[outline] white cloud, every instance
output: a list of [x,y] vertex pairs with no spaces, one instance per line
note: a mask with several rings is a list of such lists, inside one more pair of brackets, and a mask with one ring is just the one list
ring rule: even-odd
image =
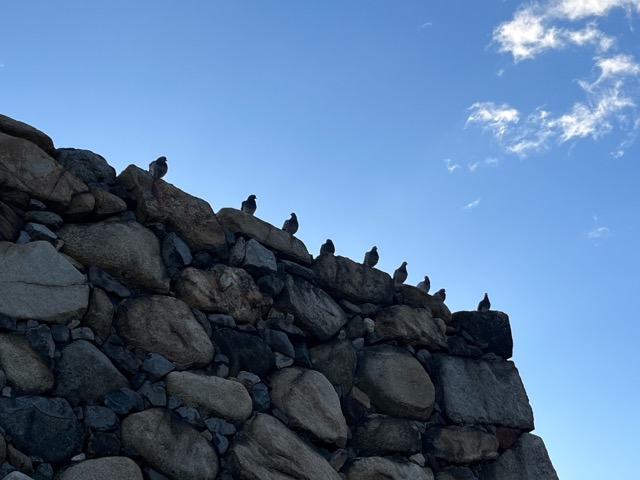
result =
[[611,230],[607,227],[596,227],[587,233],[587,238],[593,240],[603,239],[606,238],[611,238],[612,234]]
[[570,20],[575,20],[595,16],[601,17],[606,15],[614,8],[623,8],[628,11],[634,9],[640,12],[640,1],[636,0],[560,0],[557,4],[552,6],[550,11],[552,15],[561,18],[566,18]]
[[457,169],[461,167],[457,164],[452,164],[452,160],[450,158],[446,158],[445,161],[446,167],[449,172],[450,173],[452,173]]
[[502,161],[498,158],[494,157],[488,157],[490,158],[486,158],[484,164],[490,167],[497,167],[501,162]]
[[516,124],[519,120],[520,115],[518,111],[505,103],[497,105],[493,102],[477,102],[469,107],[472,112],[467,119],[466,125],[473,123],[481,124],[482,128],[493,132],[496,137],[500,138],[504,135],[511,124]]
[[479,167],[480,163],[480,162],[477,161],[472,164],[469,164],[468,167],[469,171],[473,172]]
[[432,26],[432,22],[428,21],[424,23],[420,26],[420,28],[424,28],[431,27]]
[[478,206],[480,202],[480,198],[477,199],[469,203],[462,208],[464,209],[470,209],[474,208]]

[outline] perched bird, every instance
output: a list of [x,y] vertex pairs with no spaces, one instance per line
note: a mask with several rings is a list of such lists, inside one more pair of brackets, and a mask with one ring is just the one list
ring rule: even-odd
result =
[[257,208],[256,199],[256,195],[248,195],[250,196],[246,200],[242,202],[241,207],[241,211],[242,211],[251,215],[253,215],[255,212]]
[[373,267],[378,263],[379,259],[379,255],[377,251],[377,247],[373,246],[371,250],[365,253],[364,260],[364,264],[370,267]]
[[433,298],[443,303],[445,301],[446,297],[446,293],[444,288],[443,288],[434,293]]
[[406,269],[407,263],[406,261],[403,261],[400,267],[394,271],[393,278],[395,284],[402,284],[407,278],[408,274]]
[[325,243],[321,246],[320,251],[320,255],[325,254],[334,254],[335,252],[335,247],[331,239],[327,239]]
[[489,311],[491,306],[489,298],[487,293],[485,293],[483,298],[479,303],[477,309],[480,313],[481,312]]
[[162,156],[157,159],[149,164],[149,171],[154,179],[158,179],[163,177],[167,173],[168,169],[167,160],[165,156]]
[[426,293],[428,293],[430,289],[430,281],[429,277],[425,275],[424,280],[422,281],[417,284],[417,288],[425,292]]
[[282,230],[284,230],[292,235],[293,235],[297,232],[299,225],[296,214],[295,213],[291,213],[291,215],[290,219],[286,220],[285,221],[283,225]]

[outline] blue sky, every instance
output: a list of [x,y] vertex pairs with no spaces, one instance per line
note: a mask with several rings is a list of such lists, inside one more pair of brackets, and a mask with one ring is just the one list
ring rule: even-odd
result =
[[295,210],[301,222],[298,236],[315,255],[326,238],[332,238],[339,254],[359,261],[372,245],[379,246],[380,268],[390,273],[406,259],[412,285],[428,273],[435,289],[445,287],[451,310],[474,309],[486,290],[495,308],[510,314],[515,344],[514,355],[534,410],[537,426],[561,479],[633,478],[640,417],[638,413],[638,324],[633,315],[639,283],[639,130],[640,75],[639,0],[484,1],[480,2],[302,1],[81,2],[4,2],[1,10],[0,49],[0,112],[48,132],[58,147],[86,148],[104,156],[118,172],[133,163],[145,168],[156,156],[167,155],[170,169],[165,180],[208,201],[214,209],[236,206],[250,194],[258,195],[257,216],[278,226]]

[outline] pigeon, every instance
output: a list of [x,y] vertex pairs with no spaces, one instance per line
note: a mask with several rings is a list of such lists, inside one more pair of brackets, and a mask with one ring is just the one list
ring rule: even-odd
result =
[[242,211],[251,215],[255,215],[254,214],[257,208],[256,199],[256,195],[248,195],[250,196],[246,200],[242,202],[241,207],[241,211]]
[[393,278],[395,284],[402,284],[407,278],[408,274],[406,269],[407,263],[406,261],[403,261],[400,267],[394,271]]
[[335,252],[335,247],[331,239],[327,239],[325,243],[321,246],[320,251],[320,255],[325,254],[334,254]]
[[293,235],[297,232],[299,225],[296,214],[295,213],[291,213],[291,218],[285,221],[283,225],[282,230],[284,230],[292,235]]
[[364,264],[370,267],[373,267],[378,263],[379,259],[379,255],[377,251],[377,247],[373,246],[371,250],[365,253],[364,260]]
[[444,288],[439,290],[433,295],[433,298],[441,302],[443,304],[446,298],[446,293]]
[[477,309],[480,313],[481,312],[489,311],[491,306],[487,293],[485,293],[483,298],[479,303]]
[[426,293],[428,293],[430,289],[430,281],[429,277],[425,275],[424,280],[422,281],[417,284],[417,288],[425,292]]
[[168,169],[167,160],[165,156],[162,156],[157,159],[149,164],[149,170],[154,180],[160,179],[167,173]]

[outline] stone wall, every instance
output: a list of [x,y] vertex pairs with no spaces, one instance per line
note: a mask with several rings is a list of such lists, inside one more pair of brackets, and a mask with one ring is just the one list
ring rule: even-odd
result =
[[105,159],[87,150],[56,149],[49,137],[34,128],[0,114],[0,479],[291,479],[540,480],[557,478],[541,439],[533,434],[533,413],[512,356],[512,340],[508,316],[498,311],[451,313],[444,303],[413,286],[395,285],[389,274],[342,257],[326,254],[313,258],[299,239],[251,215],[229,207],[214,213],[209,204],[132,165],[117,176]]

